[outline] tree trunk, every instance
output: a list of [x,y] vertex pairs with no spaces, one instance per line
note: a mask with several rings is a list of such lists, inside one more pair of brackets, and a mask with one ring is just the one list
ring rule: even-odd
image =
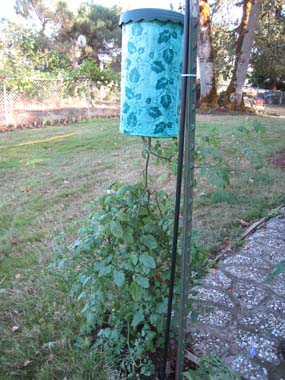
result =
[[239,36],[236,45],[236,55],[234,67],[230,83],[225,93],[220,96],[219,103],[229,109],[244,110],[243,95],[242,91],[247,74],[251,50],[253,45],[254,33],[256,29],[258,21],[258,17],[261,9],[262,0],[244,0],[243,7],[243,13],[241,22],[239,28]]
[[199,0],[199,18],[200,26],[198,38],[198,55],[200,70],[200,100],[199,102],[200,108],[205,109],[217,107],[217,99],[218,99],[216,87],[214,68],[214,55],[211,38],[210,10],[209,0]]

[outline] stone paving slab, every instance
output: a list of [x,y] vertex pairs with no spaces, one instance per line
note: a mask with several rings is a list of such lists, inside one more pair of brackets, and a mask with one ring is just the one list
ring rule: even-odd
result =
[[198,310],[198,317],[196,322],[192,322],[189,315],[187,330],[195,355],[206,355],[215,353],[221,356],[230,367],[242,374],[245,380],[285,380],[285,272],[272,279],[270,276],[275,265],[285,259],[285,208],[283,214],[277,217],[273,218],[249,237],[245,245],[238,253],[219,262],[218,266],[205,277],[202,284],[196,287],[190,297],[193,307]]

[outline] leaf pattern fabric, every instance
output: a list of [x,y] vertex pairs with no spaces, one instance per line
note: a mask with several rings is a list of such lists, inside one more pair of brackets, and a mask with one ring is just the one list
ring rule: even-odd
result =
[[179,105],[181,82],[182,50],[183,36],[183,25],[170,22],[156,21],[143,21],[124,24],[122,28],[123,35],[122,54],[121,97],[121,114],[120,131],[125,134],[152,137],[173,137],[178,135],[179,123]]

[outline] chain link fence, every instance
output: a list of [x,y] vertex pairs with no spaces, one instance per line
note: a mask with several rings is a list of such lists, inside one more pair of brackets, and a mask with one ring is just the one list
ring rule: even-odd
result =
[[[119,100],[120,96],[119,85],[117,82],[106,83],[96,82],[86,79],[72,79],[68,80],[56,79],[32,79],[0,78],[0,130],[4,130],[9,127],[34,126],[68,123],[80,120],[106,116],[119,116]],[[285,110],[285,91],[272,91],[249,87],[244,87],[245,99],[246,106],[255,107],[256,100],[261,98],[266,106],[276,106],[278,113],[280,109]],[[218,85],[218,93],[226,90],[227,86]]]
[[102,116],[118,115],[119,111],[119,88],[118,83],[114,83],[104,84],[84,79],[77,80],[43,79],[29,79],[21,80],[12,78],[0,80],[0,127],[12,125],[17,126],[35,124],[51,124],[59,121],[66,120],[72,121]]

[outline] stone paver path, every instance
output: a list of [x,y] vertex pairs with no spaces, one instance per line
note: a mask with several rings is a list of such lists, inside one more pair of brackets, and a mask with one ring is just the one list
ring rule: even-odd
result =
[[203,281],[202,285],[196,288],[191,298],[199,311],[198,322],[192,323],[189,318],[188,330],[194,351],[196,355],[215,353],[221,356],[230,367],[240,372],[246,380],[285,380],[285,272],[271,280],[270,275],[276,264],[285,259],[285,209],[283,215],[270,220],[247,240],[247,244],[235,255],[227,258],[219,263],[216,269],[209,273]]

